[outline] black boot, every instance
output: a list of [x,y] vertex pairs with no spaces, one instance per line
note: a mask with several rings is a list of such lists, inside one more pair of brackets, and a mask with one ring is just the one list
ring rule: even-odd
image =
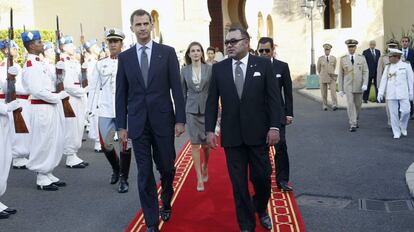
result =
[[128,192],[129,188],[128,178],[131,160],[131,149],[126,150],[128,151],[122,152],[120,154],[120,181],[118,189],[119,194],[120,193],[124,193]]
[[110,150],[112,151],[108,151],[105,149],[103,149],[104,153],[112,168],[113,169],[113,173],[110,180],[110,184],[114,184],[118,182],[119,178],[120,167],[119,163],[119,159],[117,155],[116,154],[115,149]]

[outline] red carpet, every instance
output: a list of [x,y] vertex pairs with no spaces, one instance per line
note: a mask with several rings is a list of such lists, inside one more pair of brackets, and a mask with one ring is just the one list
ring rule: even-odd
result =
[[[166,223],[161,222],[160,227],[161,231],[176,232],[198,231],[196,232],[219,231],[227,232],[240,231],[237,223],[230,179],[227,172],[226,161],[223,148],[211,152],[209,164],[209,179],[205,186],[205,192],[196,192],[196,177],[195,172],[192,166],[191,151],[191,147],[187,142],[178,157],[176,164],[177,172],[174,183],[175,193],[172,204],[173,214],[170,220]],[[272,177],[272,191],[271,198],[268,205],[268,211],[273,223],[273,231],[289,232],[294,231],[305,231],[305,227],[296,204],[293,193],[288,194],[280,192],[276,185],[274,171]],[[139,211],[126,230],[128,232],[145,232],[146,228],[141,210]],[[256,231],[265,231],[257,220]],[[273,168],[273,158],[274,150],[272,149],[270,156]]]

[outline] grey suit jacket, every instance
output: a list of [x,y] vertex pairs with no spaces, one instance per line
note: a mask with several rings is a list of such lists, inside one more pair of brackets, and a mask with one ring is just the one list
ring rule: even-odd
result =
[[181,80],[184,97],[186,108],[186,113],[200,114],[204,114],[205,110],[206,100],[207,100],[208,92],[211,76],[211,66],[207,64],[201,64],[201,79],[200,84],[198,89],[192,79],[193,72],[191,65],[187,65],[181,69]]

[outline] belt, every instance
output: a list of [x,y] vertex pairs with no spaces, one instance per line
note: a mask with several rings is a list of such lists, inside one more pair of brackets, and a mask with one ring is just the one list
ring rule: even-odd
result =
[[6,97],[6,95],[4,94],[0,94],[0,99],[5,99]]
[[26,101],[29,97],[29,95],[16,95],[16,98],[21,99],[26,99]]
[[31,99],[31,104],[53,104],[40,99]]

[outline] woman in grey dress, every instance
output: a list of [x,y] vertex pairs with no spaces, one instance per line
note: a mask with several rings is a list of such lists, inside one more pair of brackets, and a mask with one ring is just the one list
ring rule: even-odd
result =
[[[191,145],[193,162],[197,177],[197,191],[204,191],[204,182],[207,182],[208,178],[208,173],[207,169],[209,156],[209,149],[206,142],[204,119],[205,106],[207,98],[211,75],[211,66],[205,63],[203,47],[197,42],[192,42],[188,47],[185,56],[186,66],[183,67],[181,71],[181,79],[186,105],[187,130],[189,134]],[[204,155],[202,164],[200,167],[200,147],[201,147]]]

